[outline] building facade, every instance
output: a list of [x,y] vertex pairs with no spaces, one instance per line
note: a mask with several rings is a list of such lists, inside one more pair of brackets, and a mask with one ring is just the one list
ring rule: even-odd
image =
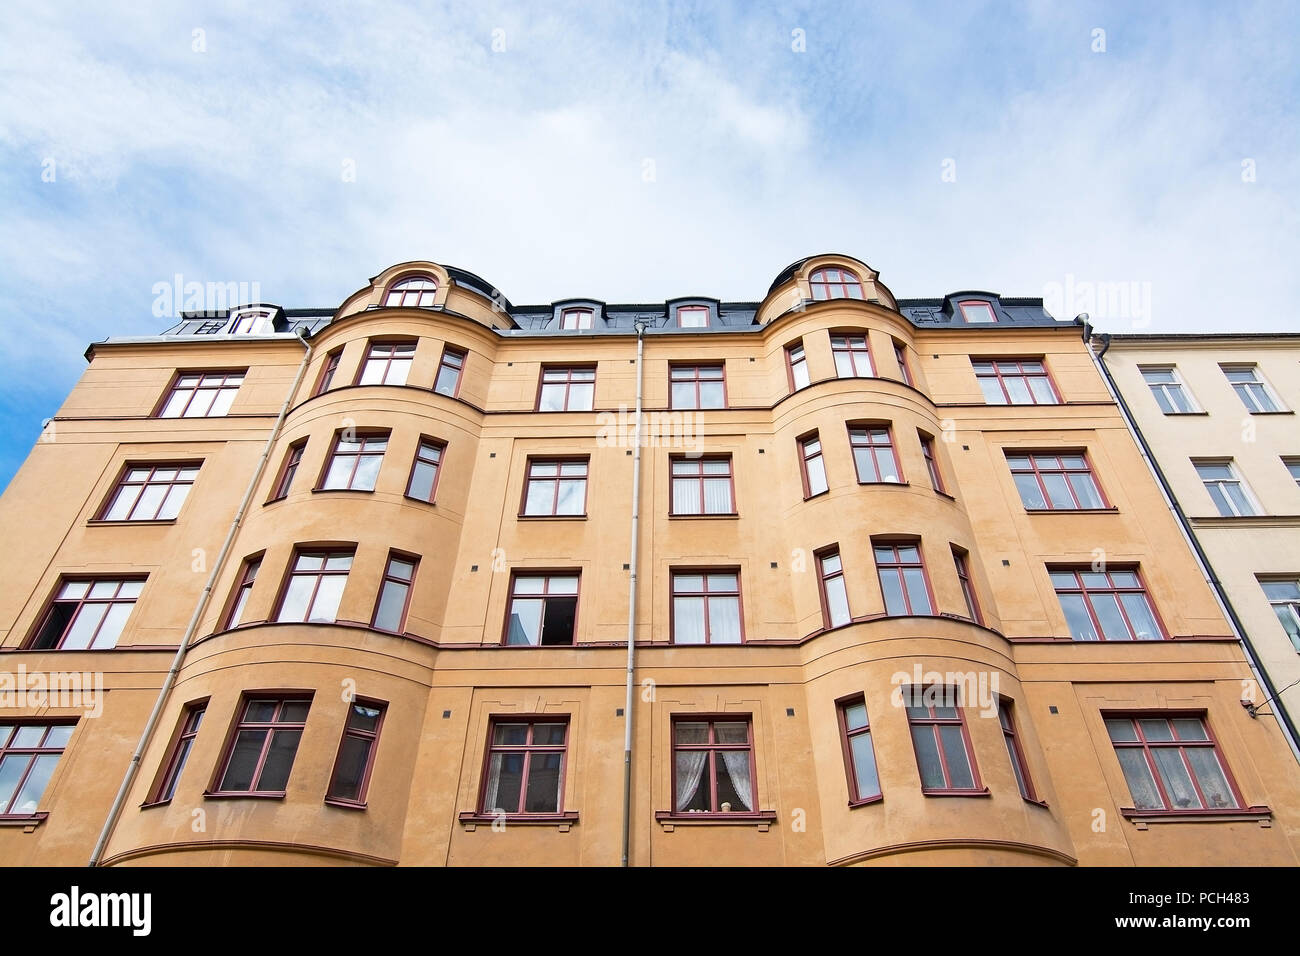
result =
[[1254,699],[1289,722],[1294,739],[1295,715],[1300,712],[1300,432],[1295,411],[1300,405],[1300,334],[1114,335],[1097,345],[1118,390],[1223,592],[1225,602],[1257,657],[1266,677]]
[[[751,864],[1296,865],[1300,771],[1275,720],[1251,717],[1240,701],[1253,672],[1077,327],[1046,315],[1040,301],[977,292],[899,301],[863,261],[824,254],[788,266],[758,303],[691,298],[624,306],[583,299],[518,308],[477,275],[425,261],[387,268],[334,310],[259,306],[185,319],[162,336],[93,344],[87,370],[0,501],[6,587],[0,595],[0,672],[15,675],[0,721],[0,859],[12,864],[620,864],[626,720],[632,719],[628,857],[632,865]],[[118,807],[114,798],[143,735],[138,771]],[[629,631],[635,636],[632,711],[626,712]]]

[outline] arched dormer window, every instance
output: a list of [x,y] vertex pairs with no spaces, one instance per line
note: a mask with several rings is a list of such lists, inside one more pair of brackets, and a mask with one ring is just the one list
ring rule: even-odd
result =
[[268,309],[253,308],[232,312],[230,324],[228,330],[228,334],[259,334],[274,331],[272,321],[272,312]]
[[399,279],[390,286],[385,297],[384,304],[388,307],[430,307],[434,305],[438,286],[436,280],[426,275],[410,275]]
[[593,316],[593,310],[588,308],[571,308],[562,310],[560,325],[561,330],[586,330],[592,328]]
[[840,298],[864,300],[863,288],[857,275],[851,271],[838,267],[826,267],[815,270],[809,277],[809,283],[813,299],[817,301]]

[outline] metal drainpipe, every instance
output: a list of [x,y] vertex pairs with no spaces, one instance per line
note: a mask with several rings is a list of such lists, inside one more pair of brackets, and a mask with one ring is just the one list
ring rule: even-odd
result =
[[642,369],[645,323],[639,320],[635,324],[637,337],[636,378],[636,403],[634,437],[634,468],[632,490],[628,629],[627,636],[626,694],[624,711],[625,731],[621,867],[629,867],[631,819],[633,731],[638,558],[639,542],[639,511],[643,374]]
[[312,353],[312,347],[307,340],[308,334],[303,326],[296,332],[305,350],[293,383],[286,397],[213,566],[142,733],[88,863],[89,867],[97,867],[139,770],[144,752],[151,740],[160,716],[209,600],[217,578],[225,562],[260,479],[275,441],[279,434],[293,398],[297,393]]
[[1108,333],[1097,334],[1103,345],[1100,353],[1094,353],[1091,342],[1093,326],[1082,320],[1084,343],[1094,363],[1102,373],[1104,381],[1131,433],[1135,438],[1145,462],[1156,480],[1168,507],[1174,515],[1184,538],[1191,547],[1203,577],[1210,586],[1220,608],[1246,652],[1247,661],[1257,681],[1273,704],[1285,737],[1296,759],[1300,762],[1300,735],[1279,695],[1259,660],[1258,655],[1222,584],[1216,575],[1166,477],[1151,451],[1146,439],[1114,381],[1104,359],[1112,340]]

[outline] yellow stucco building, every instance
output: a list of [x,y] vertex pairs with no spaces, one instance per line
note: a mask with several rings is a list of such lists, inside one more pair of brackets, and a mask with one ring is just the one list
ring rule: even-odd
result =
[[[863,261],[823,254],[786,267],[758,303],[689,298],[625,306],[580,299],[517,307],[481,277],[432,262],[406,262],[381,272],[336,309],[247,308],[185,317],[163,336],[95,343],[87,370],[0,501],[5,589],[0,595],[0,674],[10,675],[0,732],[0,860],[12,864],[620,864],[624,850],[625,734],[632,719],[626,846],[630,864],[1296,865],[1300,819],[1300,769],[1276,720],[1242,708],[1243,689],[1256,677],[1076,325],[1047,316],[1040,301],[973,292],[899,301]],[[116,798],[139,745],[138,771]]]

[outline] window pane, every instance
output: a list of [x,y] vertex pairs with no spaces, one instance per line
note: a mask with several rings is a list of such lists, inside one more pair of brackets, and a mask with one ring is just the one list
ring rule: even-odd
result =
[[1108,640],[1130,640],[1132,637],[1120,611],[1116,596],[1112,593],[1091,594],[1091,600],[1094,611],[1102,627],[1103,636]]
[[679,479],[673,479],[673,514],[700,514],[700,501],[699,482],[695,479]]
[[1151,774],[1142,750],[1137,748],[1119,748],[1116,752],[1125,777],[1136,809],[1164,809],[1164,805]]
[[806,462],[810,496],[829,490],[828,486],[823,459],[819,456]]
[[911,607],[911,614],[931,614],[932,610],[923,573],[919,568],[908,568],[903,571]]
[[80,609],[62,645],[63,649],[87,649],[108,608],[107,604],[85,604]]
[[1042,476],[1051,505],[1055,509],[1071,509],[1075,507],[1065,476],[1059,473],[1047,473]]
[[525,514],[532,515],[551,514],[554,505],[555,485],[548,481],[529,481],[525,506]]
[[708,742],[709,736],[709,728],[706,722],[681,721],[675,724],[675,743],[680,744],[703,744]]
[[854,730],[867,726],[867,715],[865,704],[861,703],[849,704],[844,708],[845,718],[845,723],[848,730]]
[[533,753],[531,757],[529,769],[527,793],[524,810],[528,812],[554,813],[558,811],[560,804],[560,777],[561,755],[557,753]]
[[494,744],[521,745],[526,744],[528,740],[529,724],[502,724],[496,726],[494,733]]
[[362,455],[358,461],[356,471],[351,484],[353,490],[374,490],[382,461],[382,455]]
[[904,615],[908,612],[903,593],[902,582],[897,572],[890,570],[880,572],[880,579],[887,613],[891,615]]
[[301,735],[301,730],[273,730],[271,744],[260,777],[257,789],[267,791],[279,791],[285,789]]
[[591,410],[593,406],[594,390],[594,384],[572,384],[569,389],[569,410]]
[[243,730],[238,733],[232,753],[220,786],[222,791],[246,791],[252,788],[253,774],[256,769],[267,730]]
[[880,794],[880,789],[871,736],[868,732],[851,737],[850,746],[858,798],[863,799]]
[[1145,594],[1126,593],[1121,596],[1121,601],[1136,634],[1138,640],[1157,640],[1163,637]]
[[282,722],[305,722],[310,706],[310,702],[303,700],[296,701],[290,700],[282,703],[279,719]]
[[1031,398],[1029,390],[1024,378],[1012,375],[1003,379],[1007,391],[1013,404],[1024,404],[1031,403]]
[[576,594],[578,589],[578,576],[552,576],[547,579],[549,593],[553,595],[559,594],[570,595]]
[[17,814],[31,814],[37,812],[39,802],[58,761],[59,755],[47,755],[36,756],[26,780],[17,795],[9,812]]
[[826,596],[830,620],[830,626],[835,627],[849,623],[850,615],[845,582],[842,575],[826,582]]
[[533,726],[533,743],[539,745],[563,745],[565,741],[567,725],[563,723],[537,724]]
[[725,407],[724,390],[722,382],[700,382],[700,407],[704,409],[719,409]]
[[1054,404],[1057,400],[1047,379],[1040,377],[1034,377],[1029,380],[1030,386],[1036,401],[1041,404]]
[[540,643],[541,620],[543,601],[539,599],[523,599],[517,598],[512,601],[507,637],[507,645],[536,645]]
[[1113,741],[1137,741],[1138,737],[1131,720],[1119,718],[1107,718],[1105,722],[1109,737]]
[[355,800],[359,798],[361,782],[370,750],[371,740],[348,735],[344,738],[328,793],[332,797],[345,800]]
[[577,480],[561,480],[558,484],[558,501],[556,507],[556,513],[560,515],[582,515],[585,504],[585,479]]
[[310,613],[309,620],[315,622],[333,622],[336,618],[339,605],[346,581],[346,576],[337,574],[330,574],[322,577]]
[[673,638],[675,644],[699,644],[705,642],[704,601],[703,597],[674,597]]
[[424,462],[417,462],[413,469],[409,493],[412,497],[427,501],[431,499],[434,478],[436,473],[434,466]]
[[1079,501],[1079,506],[1083,508],[1102,508],[1104,505],[1094,480],[1090,474],[1071,474],[1068,479]]
[[113,603],[105,615],[92,645],[93,649],[103,649],[115,647],[123,631],[126,622],[130,615],[134,604],[124,603]]
[[30,759],[29,755],[9,755],[0,760],[0,813],[10,812],[7,809],[19,782],[26,770]]
[[1036,478],[1033,474],[1014,474],[1014,480],[1024,506],[1028,509],[1045,509],[1047,505],[1046,499],[1040,487]]
[[[51,748],[65,746],[71,737],[76,726],[70,724],[64,725],[55,725],[50,728],[43,746]],[[4,737],[3,730],[0,730],[0,742]]]
[[1083,597],[1077,594],[1062,594],[1058,596],[1073,639],[1084,641],[1093,641],[1100,640],[1087,610]]
[[493,754],[490,764],[486,809],[490,812],[500,812],[513,813],[518,812],[523,779],[524,755],[519,753]]
[[949,787],[956,789],[970,789],[974,787],[974,779],[964,743],[961,727],[953,725],[942,725],[939,729],[950,776]]
[[923,788],[930,789],[945,789],[945,779],[933,729],[929,726],[914,726],[910,729],[917,756]]
[[741,637],[739,599],[735,597],[711,597],[709,601],[709,635],[711,643],[740,643]]
[[375,620],[375,627],[381,629],[395,631],[400,627],[407,594],[409,589],[409,585],[389,581],[384,583]]
[[704,496],[705,512],[709,514],[731,514],[734,510],[731,498],[731,483],[729,478],[705,478],[704,483]]
[[1214,809],[1224,809],[1237,807],[1237,801],[1232,793],[1214,749],[1209,747],[1187,748],[1185,752],[1209,808]]
[[1152,749],[1152,755],[1158,769],[1166,791],[1173,803],[1173,809],[1202,809],[1202,803],[1197,795],[1181,756],[1181,750],[1174,748]]

